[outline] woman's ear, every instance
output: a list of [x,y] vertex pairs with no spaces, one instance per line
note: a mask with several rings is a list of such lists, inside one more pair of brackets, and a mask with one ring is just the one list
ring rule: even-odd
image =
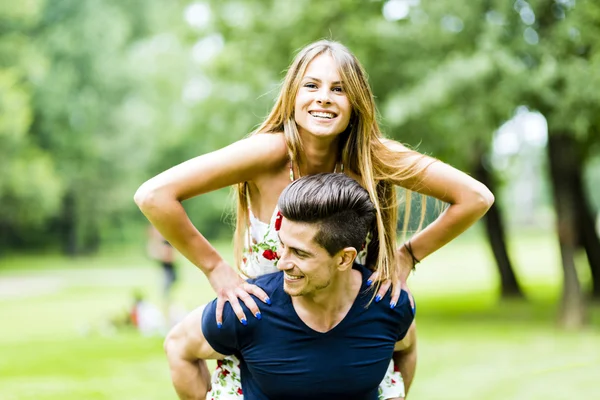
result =
[[357,250],[353,247],[346,247],[338,252],[336,256],[338,261],[337,268],[340,271],[344,271],[352,268],[355,259],[357,255]]

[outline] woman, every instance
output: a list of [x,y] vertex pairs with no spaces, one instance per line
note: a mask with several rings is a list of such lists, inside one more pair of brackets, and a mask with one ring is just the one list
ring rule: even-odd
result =
[[[357,180],[368,190],[377,209],[378,236],[371,239],[367,249],[366,265],[376,271],[372,279],[380,286],[374,301],[379,301],[392,284],[392,307],[396,304],[401,288],[407,290],[406,279],[415,264],[456,237],[484,215],[493,202],[493,196],[485,186],[463,173],[445,164],[406,148],[397,142],[383,138],[377,124],[374,99],[361,65],[346,47],[336,42],[320,41],[301,49],[288,70],[274,107],[262,125],[248,137],[220,150],[189,160],[153,178],[141,186],[135,197],[136,202],[147,217],[171,244],[204,272],[219,297],[221,310],[225,301],[229,301],[241,322],[245,323],[245,316],[237,298],[242,300],[258,319],[262,315],[249,294],[253,294],[268,304],[268,295],[255,286],[245,283],[189,221],[180,201],[227,186],[238,185],[238,208],[235,242],[236,261],[246,275],[251,276],[276,271],[276,233],[278,196],[291,180],[303,175],[336,171],[345,173]],[[396,249],[397,204],[395,190],[396,185],[442,200],[450,205],[433,223],[412,237],[410,242]],[[396,367],[401,370],[407,389],[412,380],[416,354],[413,339],[407,348],[406,357],[395,358]],[[389,373],[382,384],[382,398],[404,398],[397,377]],[[213,395],[217,386],[221,393],[237,393],[222,375],[213,381]],[[223,362],[228,372],[235,371],[236,359]],[[221,323],[218,311],[217,324]]]

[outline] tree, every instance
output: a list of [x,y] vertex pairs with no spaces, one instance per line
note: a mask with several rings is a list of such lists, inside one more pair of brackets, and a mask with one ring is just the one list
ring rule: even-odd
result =
[[38,229],[52,217],[59,209],[62,186],[54,161],[50,153],[36,143],[30,133],[34,112],[32,99],[34,90],[32,82],[38,75],[39,71],[36,66],[43,60],[36,54],[34,44],[26,32],[39,21],[41,10],[41,2],[31,2],[0,6],[0,105],[0,168],[3,172],[0,176],[0,248],[7,244],[17,245],[27,238],[32,238],[31,231]]
[[566,326],[578,326],[585,322],[585,314],[580,287],[574,265],[574,253],[578,245],[584,245],[592,273],[593,293],[597,297],[600,280],[600,246],[593,222],[592,213],[582,183],[582,171],[591,152],[584,150],[598,140],[597,133],[600,97],[593,88],[600,80],[599,59],[600,7],[597,3],[589,1],[574,2],[570,1],[541,1],[519,2],[518,9],[521,22],[513,14],[512,31],[522,30],[525,23],[524,40],[514,44],[514,54],[521,59],[533,78],[521,81],[521,91],[524,102],[541,111],[548,119],[549,133],[548,155],[557,217],[557,226],[564,270],[563,310],[561,318]]
[[[12,163],[12,171],[23,179],[6,179],[3,183],[6,215],[0,215],[0,225],[11,227],[11,237],[23,231],[23,242],[31,244],[31,238],[40,235],[47,238],[59,237],[67,254],[93,251],[99,247],[102,230],[120,215],[129,213],[133,206],[131,199],[136,186],[147,176],[148,165],[154,157],[153,151],[166,143],[165,132],[173,134],[173,130],[167,128],[177,116],[153,111],[166,109],[165,103],[175,110],[180,93],[182,75],[172,70],[186,64],[186,49],[177,46],[178,37],[171,33],[175,46],[170,47],[166,33],[162,44],[160,34],[166,31],[179,32],[174,27],[181,22],[182,5],[175,3],[103,0],[99,2],[61,1],[48,0],[44,2],[26,2],[6,16],[2,25],[8,33],[2,36],[4,59],[21,60],[17,66],[0,72],[0,86],[5,85],[11,89],[11,96],[3,97],[5,104],[19,111],[12,114],[7,107],[4,115],[10,120],[11,146],[2,147],[10,153],[19,146],[24,149]],[[137,62],[142,57],[159,59],[147,64]],[[26,218],[38,221],[38,229],[33,229]],[[20,213],[12,211],[17,207],[24,211]]]

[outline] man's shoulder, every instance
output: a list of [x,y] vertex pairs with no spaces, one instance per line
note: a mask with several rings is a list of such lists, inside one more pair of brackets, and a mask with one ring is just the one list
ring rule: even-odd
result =
[[362,311],[357,322],[362,325],[367,321],[374,323],[384,329],[392,329],[392,331],[399,333],[399,337],[403,337],[414,319],[414,312],[407,292],[402,289],[397,304],[391,308],[391,301],[392,289],[388,290],[384,296],[380,301],[376,301],[377,287],[367,285],[366,283],[372,274],[372,271],[361,264],[355,263],[354,269],[361,273],[363,281],[362,289],[359,295],[359,302],[362,306]]
[[283,278],[283,273],[280,271],[272,273],[266,274],[252,279],[248,279],[248,283],[258,286],[270,295],[269,291],[273,291],[282,286]]
[[353,265],[353,268],[357,270],[361,273],[363,280],[364,281],[365,281],[369,278],[368,277],[374,272],[370,270],[364,265],[355,261]]

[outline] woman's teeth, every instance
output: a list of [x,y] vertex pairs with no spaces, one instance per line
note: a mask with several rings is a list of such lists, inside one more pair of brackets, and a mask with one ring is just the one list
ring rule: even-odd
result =
[[322,118],[331,119],[335,117],[335,114],[326,112],[316,112],[314,111],[309,113],[314,117]]

